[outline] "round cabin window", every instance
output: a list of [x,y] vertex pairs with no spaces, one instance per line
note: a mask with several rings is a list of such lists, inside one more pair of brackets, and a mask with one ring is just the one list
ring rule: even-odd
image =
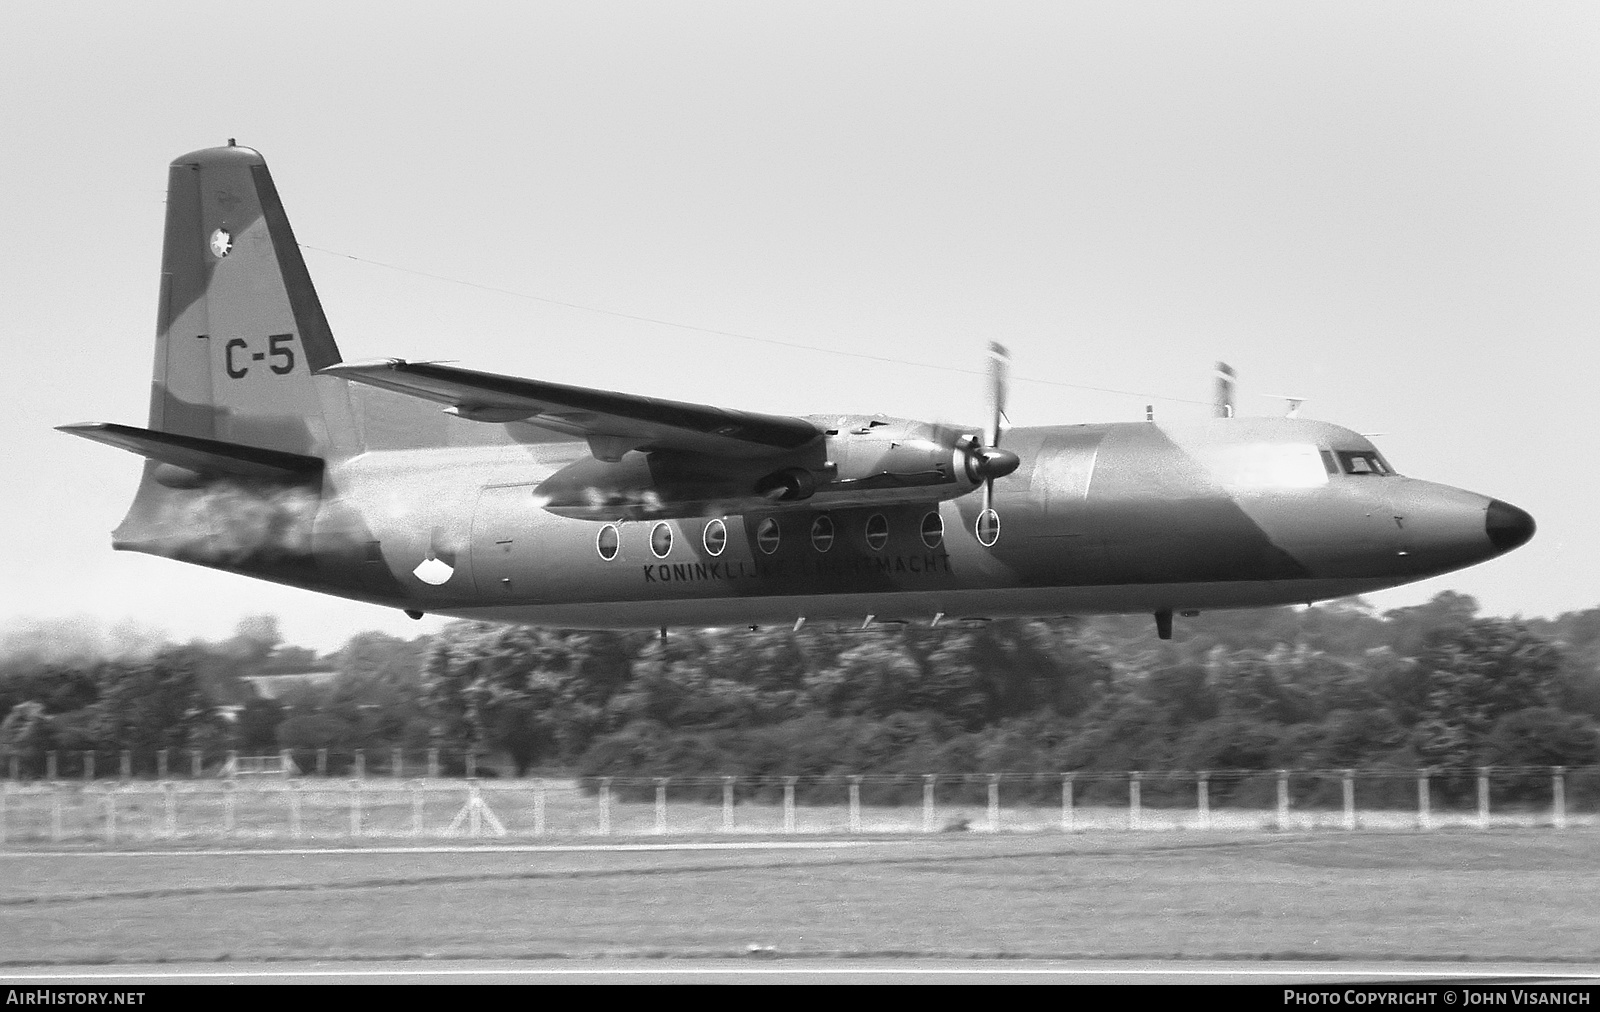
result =
[[617,556],[620,544],[620,538],[617,526],[610,524],[605,524],[598,533],[596,544],[597,551],[602,559],[609,561]]
[[882,514],[874,514],[867,522],[865,536],[868,546],[875,551],[882,550],[888,541],[889,533],[889,527],[888,522]]
[[772,518],[766,518],[759,523],[756,534],[756,541],[758,546],[763,553],[770,555],[777,551],[780,543],[780,530],[778,522]]
[[712,519],[706,525],[703,536],[703,543],[707,552],[713,557],[720,556],[727,546],[727,534],[724,522],[719,519]]
[[997,513],[991,509],[986,509],[979,514],[975,524],[975,533],[980,543],[986,547],[991,547],[997,542],[1000,532],[1000,523]]
[[942,518],[938,512],[930,512],[923,517],[920,531],[921,539],[927,548],[937,548],[942,542],[944,527]]
[[819,553],[826,553],[831,548],[835,536],[833,523],[828,516],[817,516],[812,523],[810,536],[814,547]]
[[651,551],[658,558],[664,558],[670,553],[673,542],[673,534],[670,525],[665,522],[658,522],[652,530],[650,540]]

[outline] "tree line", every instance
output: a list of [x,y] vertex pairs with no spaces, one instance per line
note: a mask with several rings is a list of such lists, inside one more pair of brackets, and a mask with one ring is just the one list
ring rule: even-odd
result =
[[[300,753],[440,749],[457,770],[469,753],[480,767],[518,776],[533,770],[590,776],[759,777],[945,773],[1383,768],[1588,767],[1600,762],[1600,608],[1540,620],[1482,616],[1473,598],[1446,591],[1426,604],[1379,613],[1357,599],[1296,608],[1213,613],[1186,621],[1173,641],[1156,640],[1149,618],[1120,617],[990,622],[972,626],[685,630],[662,638],[638,633],[557,631],[459,622],[413,641],[364,632],[325,657],[282,643],[271,618],[247,619],[230,641],[163,646],[143,656],[55,660],[16,654],[0,660],[0,751],[36,771],[47,749],[149,754],[160,748]],[[245,681],[254,675],[322,670],[327,680],[264,700]]]

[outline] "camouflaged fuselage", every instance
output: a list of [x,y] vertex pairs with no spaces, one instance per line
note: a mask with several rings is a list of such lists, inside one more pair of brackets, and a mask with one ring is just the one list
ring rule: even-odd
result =
[[[404,609],[476,618],[578,627],[761,624],[809,619],[906,620],[1203,609],[1307,602],[1391,587],[1483,561],[1510,547],[1507,535],[1495,536],[1488,497],[1407,477],[1326,473],[1319,451],[1372,450],[1370,442],[1347,429],[1321,422],[1277,419],[1224,419],[1187,426],[1129,423],[1015,429],[1006,436],[1023,465],[995,487],[1001,537],[987,548],[976,539],[979,492],[940,502],[834,508],[809,501],[730,516],[608,522],[559,516],[540,506],[534,492],[547,477],[589,452],[580,442],[368,451],[330,466],[313,504],[269,519],[273,534],[259,554],[227,554],[232,545],[159,530],[164,498],[205,499],[206,491],[154,488],[118,534],[118,544]],[[433,557],[451,570],[438,586],[422,581],[415,569]],[[602,558],[599,541],[606,527],[617,532],[614,556]],[[777,543],[757,537],[767,519],[777,522]],[[868,524],[877,515],[887,536],[869,543]],[[827,517],[833,537],[813,538],[817,517]],[[1256,464],[1265,454],[1282,464],[1277,473]],[[726,538],[705,537],[714,519]]]
[[[265,162],[256,151],[231,146],[188,153],[171,164],[149,429],[97,422],[64,429],[147,457],[142,482],[113,545],[406,610],[574,628],[788,623],[803,619],[929,621],[1102,612],[1154,612],[1165,635],[1172,612],[1314,601],[1394,586],[1486,560],[1525,542],[1534,532],[1529,515],[1495,499],[1394,474],[1365,437],[1335,425],[1295,419],[1217,419],[1193,425],[1134,423],[1010,429],[1001,448],[986,431],[896,418],[768,415],[401,360],[343,363]],[[984,515],[984,481],[992,482],[993,515]],[[1004,375],[994,374],[996,418]]]

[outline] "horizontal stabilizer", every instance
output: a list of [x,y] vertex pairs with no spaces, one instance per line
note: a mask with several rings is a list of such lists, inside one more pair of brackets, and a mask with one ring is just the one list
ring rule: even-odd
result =
[[338,364],[320,370],[321,375],[332,375],[447,405],[447,411],[470,420],[499,423],[520,421],[587,439],[599,459],[614,461],[629,450],[672,450],[729,457],[761,457],[806,446],[822,435],[813,423],[798,417],[760,414],[493,374],[435,364],[389,360]]
[[301,482],[319,475],[325,463],[320,458],[191,436],[145,429],[113,423],[81,423],[56,427],[61,431],[110,445],[207,477],[231,477],[239,479]]

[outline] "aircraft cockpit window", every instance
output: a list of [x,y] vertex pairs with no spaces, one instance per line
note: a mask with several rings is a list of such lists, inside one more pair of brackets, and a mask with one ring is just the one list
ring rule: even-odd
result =
[[1319,452],[1327,474],[1331,476],[1338,475],[1340,471],[1338,464],[1334,455],[1331,450],[1320,450]]
[[1338,456],[1345,474],[1363,476],[1387,476],[1393,473],[1379,454],[1374,451],[1339,451]]

